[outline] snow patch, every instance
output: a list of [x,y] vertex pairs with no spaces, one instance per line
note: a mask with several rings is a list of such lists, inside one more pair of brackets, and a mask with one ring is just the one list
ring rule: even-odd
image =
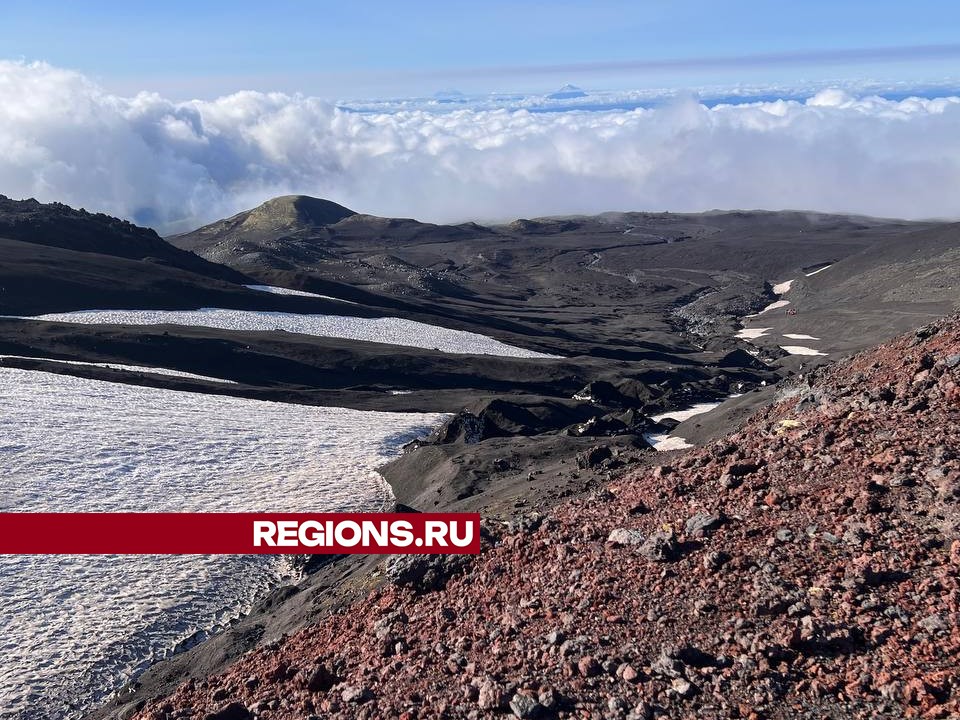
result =
[[235,381],[196,374],[172,369],[111,363],[103,363],[65,360],[13,355],[0,355],[0,359],[5,358],[41,361],[75,366],[96,367],[133,372],[142,372],[168,376],[230,384],[236,384]]
[[833,266],[830,264],[813,271],[805,274],[806,277],[810,277],[815,275]]
[[674,420],[678,422],[682,422],[693,417],[706,413],[721,405],[724,401],[700,403],[696,404],[687,409],[679,410],[673,410],[649,417],[656,422],[660,422],[666,419]]
[[682,438],[663,433],[648,433],[643,435],[644,439],[657,451],[667,451],[688,449],[695,446]]
[[344,300],[330,296],[275,286],[263,285],[245,285],[245,287],[252,290],[274,294],[307,297],[334,300],[350,304],[357,304],[351,301]]
[[194,327],[198,326],[241,331],[281,331],[325,337],[332,337],[435,350],[453,354],[475,354],[527,358],[556,358],[560,357],[511,346],[480,334],[464,331],[454,330],[399,318],[363,318],[344,316],[205,308],[191,311],[143,310],[93,310],[48,314],[24,319],[86,324],[131,325],[178,325]]
[[748,340],[759,338],[764,336],[771,328],[767,328],[743,328],[736,334],[736,338]]
[[794,280],[791,279],[777,284],[773,286],[772,291],[777,295],[783,295],[791,290]]
[[828,354],[815,349],[803,346],[779,346],[789,354],[794,355],[817,356],[825,356]]
[[[659,422],[666,419],[682,422],[696,416],[704,414],[720,406],[727,400],[739,397],[744,393],[733,393],[722,400],[713,402],[698,403],[686,409],[669,411],[649,417],[654,421]],[[688,449],[695,446],[683,438],[665,433],[648,433],[643,435],[644,439],[657,451],[664,451]]]
[[796,340],[820,340],[820,338],[805,334],[801,334],[785,333],[783,337]]
[[745,317],[756,317],[764,314],[769,311],[784,307],[790,304],[790,301],[784,300],[779,300],[770,304],[763,309],[759,312],[754,314],[748,315]]

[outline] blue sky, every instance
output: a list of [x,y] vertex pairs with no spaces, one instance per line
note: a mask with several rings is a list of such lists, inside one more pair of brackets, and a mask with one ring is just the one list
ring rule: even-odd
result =
[[[956,74],[960,49],[908,59],[871,56],[861,61],[807,58],[802,62],[760,62],[716,69],[701,63],[667,69],[645,66],[643,62],[790,53],[955,44],[960,23],[960,3],[944,0],[903,0],[775,2],[771,0],[675,0],[567,2],[485,1],[384,2],[377,0],[350,3],[285,0],[133,3],[97,0],[73,3],[44,0],[5,0],[0,35],[3,58],[38,60],[81,71],[112,91],[127,94],[150,89],[175,99],[208,98],[242,89],[274,90],[334,98],[350,98],[426,94],[453,87],[467,92],[548,90],[569,82],[593,88],[687,87],[741,82],[784,83],[830,79],[935,80]],[[636,63],[640,66],[614,69],[589,67],[597,63]]]

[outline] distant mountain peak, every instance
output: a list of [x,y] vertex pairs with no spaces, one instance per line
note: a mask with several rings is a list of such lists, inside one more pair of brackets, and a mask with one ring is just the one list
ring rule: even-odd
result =
[[439,100],[461,100],[466,96],[461,91],[454,89],[444,89],[434,93],[433,98]]
[[587,97],[588,94],[581,88],[571,84],[566,84],[560,88],[547,96],[550,99],[572,99],[576,98]]

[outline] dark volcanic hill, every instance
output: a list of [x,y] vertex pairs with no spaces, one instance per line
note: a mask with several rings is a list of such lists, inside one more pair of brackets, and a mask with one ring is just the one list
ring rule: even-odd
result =
[[[280,239],[290,244],[297,238],[310,235],[351,216],[356,215],[354,211],[329,201],[305,196],[291,196],[274,198],[253,209],[203,227],[197,230],[170,238],[171,242],[184,249],[194,251],[205,256],[242,252],[240,248],[248,246],[252,248],[262,244],[266,247]],[[217,247],[224,242],[232,243],[230,249]]]
[[163,266],[176,268],[212,278],[240,283],[244,279],[241,274],[173,246],[164,240],[154,231],[108,215],[77,210],[61,203],[44,204],[32,199],[17,201],[0,195],[0,238],[15,240],[72,251],[94,253],[132,260],[143,260]]
[[[274,310],[311,309],[315,312],[330,312],[344,305],[324,300],[275,296],[246,289],[243,285],[255,282],[236,270],[207,260],[191,252],[172,246],[150,229],[102,214],[93,214],[58,203],[44,204],[33,200],[15,201],[0,195],[0,313],[13,315],[102,308],[158,309],[189,309],[209,307]],[[365,314],[361,308],[354,314]]]

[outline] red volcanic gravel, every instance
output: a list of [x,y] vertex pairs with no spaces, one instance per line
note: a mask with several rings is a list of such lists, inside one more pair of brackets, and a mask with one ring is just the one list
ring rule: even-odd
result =
[[498,716],[596,718],[789,718],[960,717],[960,443],[960,323],[955,317],[816,373],[791,398],[761,411],[735,434],[670,460],[671,464],[622,476],[595,493],[495,530],[485,550],[441,590],[412,589],[388,583],[348,610],[244,657],[224,675],[184,685],[170,698],[152,703],[138,718],[482,718]]

